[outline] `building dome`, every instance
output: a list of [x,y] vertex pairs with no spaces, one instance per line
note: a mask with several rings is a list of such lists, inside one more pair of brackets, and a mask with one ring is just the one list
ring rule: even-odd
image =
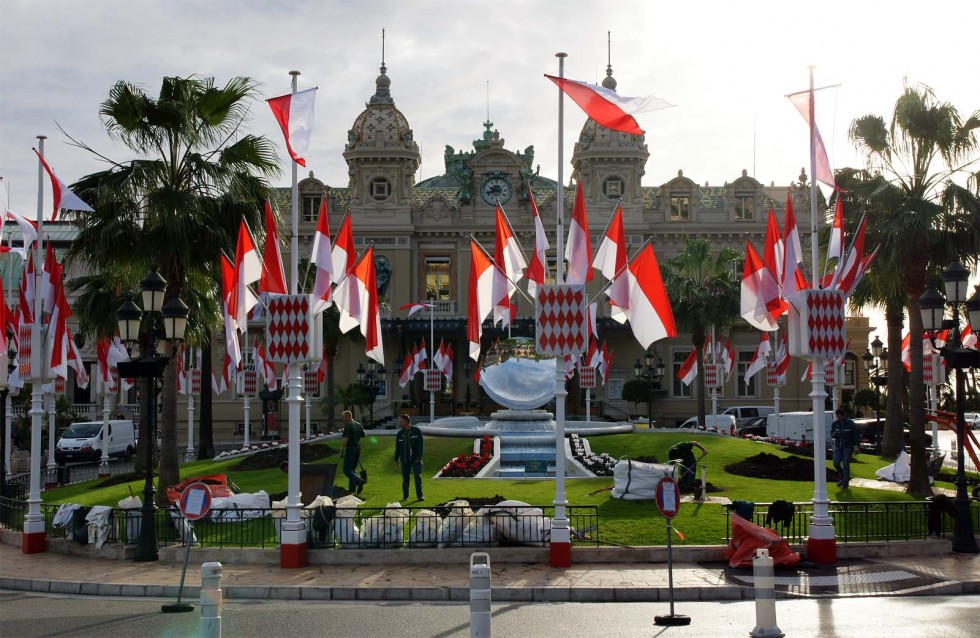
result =
[[396,108],[390,92],[390,79],[386,74],[386,67],[383,63],[380,68],[380,73],[376,80],[376,91],[367,104],[365,110],[358,115],[348,133],[348,150],[363,147],[382,147],[391,148],[393,143],[401,143],[407,148],[414,148],[413,133],[405,116]]

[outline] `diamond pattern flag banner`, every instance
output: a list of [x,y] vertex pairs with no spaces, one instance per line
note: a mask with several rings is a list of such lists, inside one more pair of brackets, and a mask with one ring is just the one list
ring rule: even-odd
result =
[[440,370],[433,368],[424,370],[424,390],[430,392],[435,392],[441,390],[442,380],[442,374]]
[[846,350],[845,341],[844,310],[845,295],[842,291],[829,289],[808,289],[799,292],[800,313],[791,310],[789,314],[789,336],[790,352],[794,356],[829,358],[836,358],[844,355]]
[[579,368],[579,384],[581,388],[587,389],[596,388],[596,368],[586,365]]
[[538,287],[536,299],[536,333],[537,337],[536,350],[538,354],[551,356],[560,355],[582,354],[586,352],[589,332],[587,309],[587,299],[583,285],[551,285]]
[[315,299],[312,295],[285,295],[270,298],[267,325],[267,361],[281,363],[305,362],[315,360],[321,354],[322,314],[314,315],[312,310]]

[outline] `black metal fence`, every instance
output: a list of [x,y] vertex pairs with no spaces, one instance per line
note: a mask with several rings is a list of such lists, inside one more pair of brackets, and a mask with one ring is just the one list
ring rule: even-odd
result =
[[[919,540],[933,536],[946,538],[952,534],[954,520],[932,501],[850,502],[832,502],[829,507],[829,514],[834,520],[836,541],[840,543],[856,543]],[[813,513],[813,502],[793,503],[793,513],[788,525],[772,520],[772,503],[751,503],[753,511],[750,520],[757,525],[774,529],[783,539],[792,544],[803,544],[808,536],[810,519]],[[980,501],[971,500],[970,511],[974,530],[980,531]],[[726,543],[731,537],[731,509],[723,508],[726,519]]]
[[[507,545],[547,546],[550,539],[550,522],[554,515],[554,506],[492,506],[474,511],[468,507],[455,506],[386,508],[382,507],[336,508],[331,506],[301,510],[309,546],[315,548],[480,547]],[[189,534],[193,534],[193,541],[203,547],[278,547],[285,509],[237,509],[215,510],[206,518],[189,525],[174,508],[157,510],[155,514],[157,543],[161,546],[186,543]],[[47,536],[87,543],[97,531],[88,525],[86,516],[92,508],[76,507],[69,516],[64,510],[59,516],[60,506],[41,504]],[[572,545],[599,546],[599,518],[597,506],[567,506]],[[108,529],[103,531],[105,542],[131,544],[138,542],[142,520],[141,510],[113,508],[108,518]],[[0,498],[0,520],[10,529],[21,529],[28,508],[25,500]]]

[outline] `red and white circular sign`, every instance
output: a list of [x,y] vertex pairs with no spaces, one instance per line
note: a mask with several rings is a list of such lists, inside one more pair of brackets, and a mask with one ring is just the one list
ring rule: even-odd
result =
[[184,517],[188,520],[194,521],[202,518],[208,514],[211,506],[212,498],[211,490],[208,485],[202,482],[195,482],[185,488],[181,494],[179,500],[179,507]]
[[678,512],[680,504],[680,494],[678,486],[675,480],[669,476],[664,476],[658,483],[656,489],[656,504],[661,514],[668,519],[675,517]]

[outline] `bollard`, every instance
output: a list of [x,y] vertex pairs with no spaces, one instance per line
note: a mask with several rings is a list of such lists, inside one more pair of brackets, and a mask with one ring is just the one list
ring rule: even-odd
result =
[[766,549],[757,549],[756,555],[753,559],[753,578],[755,590],[756,626],[749,634],[754,638],[781,638],[785,634],[777,627],[776,620],[773,560]]
[[471,618],[470,633],[471,638],[491,638],[491,601],[490,558],[488,553],[482,552],[476,552],[470,555],[470,614]]
[[202,584],[200,594],[201,615],[199,633],[200,638],[221,638],[221,619],[222,597],[221,583],[222,567],[221,562],[209,562],[202,564],[201,571]]

